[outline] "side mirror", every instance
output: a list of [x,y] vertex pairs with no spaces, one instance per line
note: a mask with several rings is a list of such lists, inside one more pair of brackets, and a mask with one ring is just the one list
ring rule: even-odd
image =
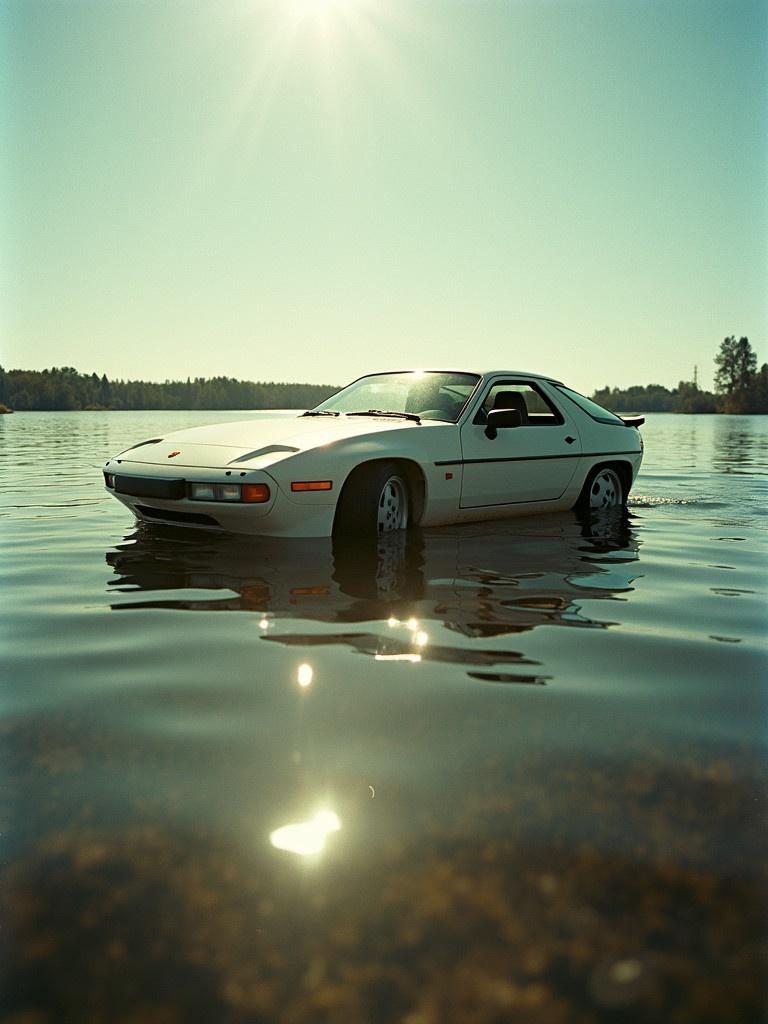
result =
[[520,410],[510,409],[493,409],[487,413],[487,424],[485,430],[485,434],[488,439],[493,440],[496,438],[498,429],[518,427],[522,425],[522,416]]

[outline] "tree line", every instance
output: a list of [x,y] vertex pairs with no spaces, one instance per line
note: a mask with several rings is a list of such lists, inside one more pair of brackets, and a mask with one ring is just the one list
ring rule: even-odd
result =
[[105,375],[81,373],[71,367],[53,368],[40,371],[5,370],[0,366],[0,403],[10,409],[23,411],[70,410],[187,410],[311,408],[338,390],[337,386],[293,383],[243,381],[227,377],[201,378],[156,383],[138,380],[111,380]]
[[[53,368],[41,371],[5,370],[0,366],[0,408],[20,410],[132,410],[165,409],[171,410],[292,409],[311,408],[338,390],[337,386],[294,383],[254,382],[225,377],[187,379],[160,383],[126,380],[109,380],[106,375],[80,373],[72,367]],[[757,358],[747,338],[731,336],[724,339],[715,358],[715,392],[699,389],[697,381],[682,381],[673,390],[657,384],[635,386],[625,389],[603,387],[591,396],[598,404],[617,412],[744,413],[768,413],[768,364],[757,367]]]
[[631,387],[624,389],[605,387],[596,391],[592,397],[599,404],[615,412],[652,412],[762,414],[768,413],[768,364],[763,364],[758,371],[757,358],[747,337],[728,336],[724,339],[715,358],[715,391],[711,392],[699,388],[697,381],[680,381],[676,388],[670,389],[658,384]]

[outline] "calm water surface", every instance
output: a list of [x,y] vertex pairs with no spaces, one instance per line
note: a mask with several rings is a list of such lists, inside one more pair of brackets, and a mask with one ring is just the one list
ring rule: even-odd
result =
[[357,1022],[756,1022],[765,1011],[766,538],[768,525],[768,417],[648,416],[646,458],[626,514],[580,522],[571,514],[412,533],[377,550],[316,541],[219,538],[133,524],[124,508],[102,491],[100,466],[116,449],[174,428],[266,413],[20,413],[0,418],[0,532],[3,682],[0,697],[3,787],[0,792],[1,1024]]

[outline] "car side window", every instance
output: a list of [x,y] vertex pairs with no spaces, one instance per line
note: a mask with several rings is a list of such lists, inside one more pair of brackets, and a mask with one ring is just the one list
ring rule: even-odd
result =
[[535,385],[518,381],[513,382],[498,382],[491,387],[486,395],[482,405],[474,419],[474,424],[486,424],[488,412],[494,409],[515,409],[521,412],[523,426],[554,426],[564,423],[562,416]]

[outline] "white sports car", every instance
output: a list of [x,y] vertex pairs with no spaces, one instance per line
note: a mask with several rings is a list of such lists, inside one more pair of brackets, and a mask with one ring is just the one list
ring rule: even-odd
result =
[[106,462],[104,472],[105,486],[142,521],[221,531],[289,537],[308,537],[347,533],[369,535],[416,525],[433,526],[576,508],[591,509],[623,505],[641,464],[643,447],[638,428],[644,419],[616,416],[550,377],[515,371],[470,372],[434,370],[379,373],[361,377],[312,410],[293,418],[257,419],[186,429],[140,442]]

